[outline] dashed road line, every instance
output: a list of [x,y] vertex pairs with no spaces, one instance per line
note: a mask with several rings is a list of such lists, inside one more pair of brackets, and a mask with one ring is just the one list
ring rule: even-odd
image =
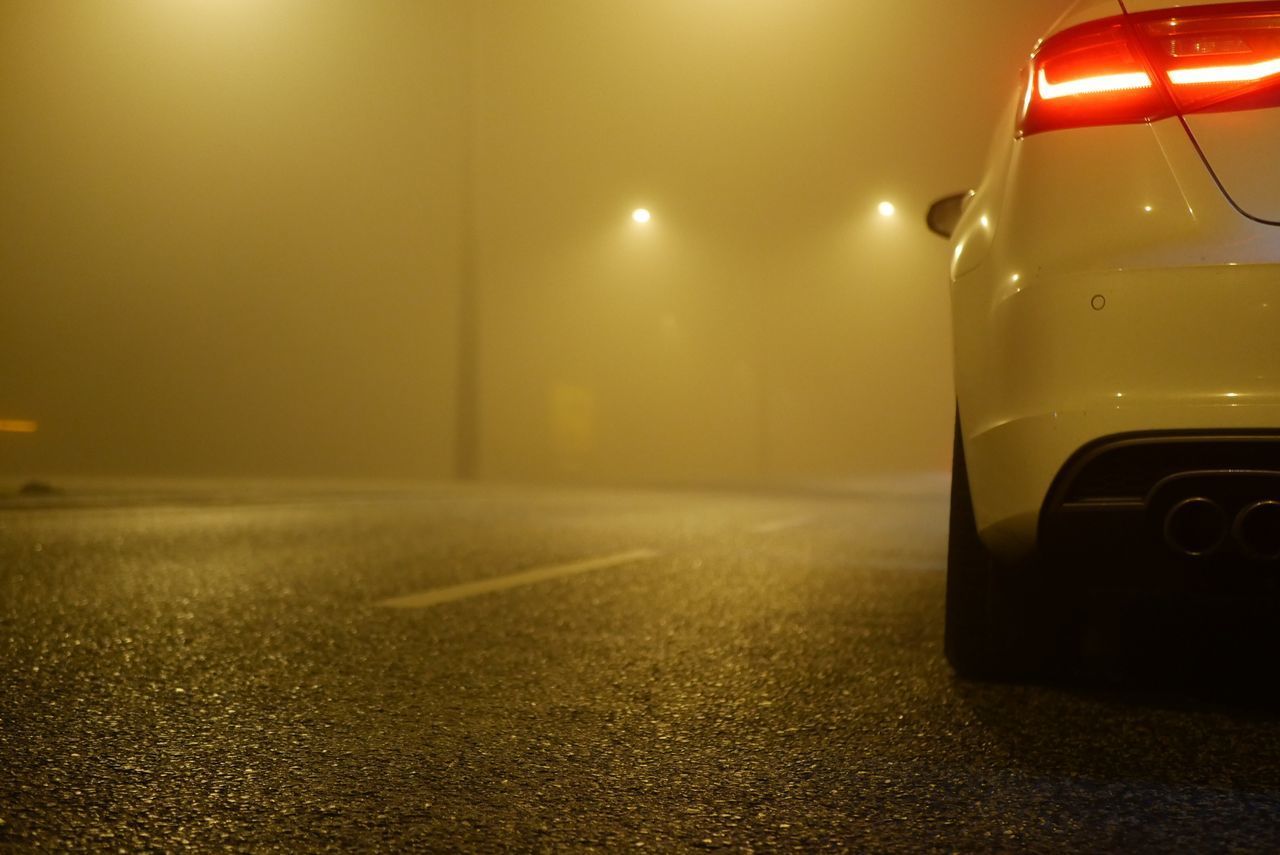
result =
[[778,519],[757,526],[752,529],[753,532],[759,534],[771,534],[805,526],[813,521],[812,516],[797,516]]
[[419,609],[555,579],[626,565],[658,557],[661,553],[651,549],[639,549],[631,551],[562,564],[539,567],[503,576],[429,590],[404,596],[385,599],[377,602],[378,606],[397,609]]

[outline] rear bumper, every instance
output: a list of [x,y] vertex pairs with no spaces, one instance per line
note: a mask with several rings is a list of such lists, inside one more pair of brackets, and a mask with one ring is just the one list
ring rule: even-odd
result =
[[[1045,548],[1080,550],[1098,547],[1097,557],[1115,551],[1129,536],[1119,537],[1119,528],[1151,534],[1145,521],[1149,492],[1163,479],[1180,472],[1235,468],[1280,470],[1280,399],[1268,403],[1232,406],[1203,401],[1196,407],[1184,403],[1153,406],[1120,403],[1104,408],[1064,411],[1013,420],[967,438],[966,459],[982,539],[998,558],[1012,564],[1028,557],[1055,528],[1045,529],[1041,519],[1051,513],[1084,513],[1077,505],[1093,500],[1121,505],[1105,522],[1097,515],[1085,518],[1101,521],[1097,537],[1083,537],[1079,526],[1071,527],[1072,536],[1044,542]],[[1090,486],[1102,482],[1114,484],[1103,490]],[[1219,453],[1222,445],[1236,449],[1233,453]]]
[[1280,560],[1276,553],[1274,519],[1280,503],[1280,430],[1251,431],[1157,432],[1117,436],[1094,442],[1074,454],[1055,479],[1041,513],[1037,541],[1042,553],[1071,567],[1100,568],[1102,579],[1123,582],[1137,571],[1152,570],[1165,582],[1207,577],[1225,583],[1235,575],[1240,582],[1259,569],[1272,576]]

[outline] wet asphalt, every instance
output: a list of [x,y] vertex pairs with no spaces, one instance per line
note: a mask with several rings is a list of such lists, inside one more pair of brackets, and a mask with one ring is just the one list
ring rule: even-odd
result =
[[[215,489],[12,498],[0,504],[0,849],[19,851],[1045,851],[1275,851],[1280,848],[1280,705],[1256,688],[1277,678],[1270,666],[1215,681],[1152,681],[1105,664],[1018,686],[955,680],[941,654],[947,504],[944,481],[916,479],[796,493],[567,490],[445,486],[390,490]],[[630,560],[420,607],[389,608],[387,599],[621,555]]]

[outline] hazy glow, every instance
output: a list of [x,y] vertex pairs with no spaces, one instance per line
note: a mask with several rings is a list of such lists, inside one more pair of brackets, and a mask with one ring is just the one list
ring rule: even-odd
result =
[[1039,91],[1042,98],[1048,100],[1071,96],[1144,89],[1152,88],[1151,78],[1144,72],[1139,72],[1096,76],[1055,84],[1048,81],[1045,72],[1042,68],[1039,72]]
[[896,214],[896,207],[893,203],[886,201],[879,203],[878,210],[880,215],[887,218],[892,217]]
[[38,429],[38,424],[36,421],[15,419],[4,419],[0,421],[0,432],[15,433],[35,433]]
[[[39,432],[0,434],[0,475],[12,480],[81,475],[311,477],[434,480],[461,473],[497,480],[668,483],[760,482],[949,467],[954,413],[945,289],[947,245],[917,222],[922,202],[971,185],[1026,46],[1060,14],[1061,0],[991,0],[991,27],[971,28],[971,5],[935,0],[868,13],[865,2],[580,2],[158,0],[94,3],[0,2],[3,104],[0,281],[26,284],[5,289],[5,352],[32,357],[0,383],[5,418],[39,420]],[[924,60],[902,63],[900,32],[915,32],[927,8]],[[919,115],[953,117],[942,134],[920,132]],[[980,86],[938,86],[960,63]],[[922,95],[903,110],[902,92]]]
[[1247,65],[1225,66],[1175,70],[1169,72],[1170,81],[1178,85],[1187,85],[1234,82],[1250,82],[1280,74],[1280,58]]

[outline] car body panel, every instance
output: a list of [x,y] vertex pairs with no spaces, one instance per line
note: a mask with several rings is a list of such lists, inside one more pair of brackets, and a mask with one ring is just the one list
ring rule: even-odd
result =
[[1067,10],[1051,29],[1051,33],[1056,32],[1083,23],[1101,18],[1122,14],[1123,10],[1119,0],[1080,0],[1073,4]]
[[1228,196],[1247,216],[1280,225],[1280,159],[1274,155],[1280,143],[1280,108],[1248,111],[1195,114],[1186,117],[1187,126]]
[[1098,438],[1136,431],[1280,427],[1280,346],[1274,345],[1280,314],[1280,243],[1275,228],[1243,217],[1222,193],[1180,120],[1076,130],[1015,139],[1011,124],[1018,105],[1012,104],[997,135],[986,176],[957,227],[954,242],[952,297],[959,413],[976,519],[983,542],[1002,560],[1015,563],[1035,549],[1038,517],[1055,476],[1077,450]]
[[[1206,161],[1220,182],[1224,191],[1243,213],[1255,219],[1280,223],[1280,160],[1272,155],[1280,138],[1280,108],[1231,112],[1194,113],[1186,117],[1186,123]],[[1193,2],[1170,2],[1166,0],[1125,0],[1124,6],[1131,13],[1159,12],[1164,10],[1221,5],[1220,0]],[[1248,2],[1262,3],[1268,0],[1244,0]]]

